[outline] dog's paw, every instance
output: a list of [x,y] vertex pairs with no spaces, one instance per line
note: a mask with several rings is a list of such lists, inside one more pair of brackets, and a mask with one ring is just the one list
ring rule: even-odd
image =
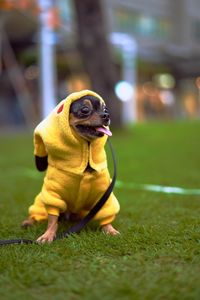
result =
[[47,230],[44,234],[37,239],[37,243],[50,243],[54,241],[52,240],[54,240],[56,236],[55,232],[51,232]]
[[102,226],[102,231],[106,234],[115,236],[113,235],[117,235],[121,233],[115,229],[111,224],[107,224]]
[[56,236],[55,234],[46,233],[46,231],[44,234],[39,237],[36,241],[37,243],[41,244],[48,243],[52,243],[54,240]]
[[27,218],[29,219],[24,220],[21,225],[21,227],[25,229],[32,226],[35,222],[35,220],[31,218]]
[[49,243],[53,242],[56,236],[55,232],[51,232],[47,230],[47,231],[35,241],[38,243]]

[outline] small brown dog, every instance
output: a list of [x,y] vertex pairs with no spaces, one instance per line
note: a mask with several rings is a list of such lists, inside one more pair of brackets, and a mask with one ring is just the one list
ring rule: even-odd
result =
[[[72,94],[59,104],[53,112],[42,122],[38,126],[35,131],[35,158],[36,166],[39,171],[47,170],[42,190],[40,194],[36,197],[34,204],[30,207],[29,212],[30,216],[22,224],[23,228],[33,224],[37,221],[48,219],[47,231],[36,240],[41,243],[54,241],[58,226],[58,217],[62,213],[75,215],[81,217],[85,216],[98,201],[107,188],[110,182],[110,178],[107,166],[106,157],[104,146],[106,142],[107,136],[112,135],[108,127],[110,123],[110,117],[106,106],[102,98],[98,94],[87,90]],[[115,235],[119,233],[111,224],[119,210],[119,204],[113,193],[112,193],[102,208],[96,215],[94,219],[99,220],[103,231],[108,234]]]

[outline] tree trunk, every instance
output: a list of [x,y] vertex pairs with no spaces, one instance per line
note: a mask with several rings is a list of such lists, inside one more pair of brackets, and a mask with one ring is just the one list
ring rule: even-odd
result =
[[107,38],[104,19],[101,4],[101,0],[73,0],[77,17],[78,47],[80,51],[85,69],[90,78],[92,89],[101,95],[105,100],[110,112],[112,125],[118,128],[121,124],[121,104],[114,92],[114,87],[119,78],[116,68],[112,60],[112,56]]

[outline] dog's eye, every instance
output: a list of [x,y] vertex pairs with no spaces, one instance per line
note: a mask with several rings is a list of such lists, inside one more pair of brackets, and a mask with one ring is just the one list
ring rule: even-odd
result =
[[90,109],[89,107],[85,106],[81,108],[81,113],[85,115],[89,114],[91,110]]

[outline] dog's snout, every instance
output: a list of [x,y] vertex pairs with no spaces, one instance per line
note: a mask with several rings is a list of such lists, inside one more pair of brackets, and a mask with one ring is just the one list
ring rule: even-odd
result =
[[100,115],[101,118],[103,123],[105,126],[109,126],[110,124],[110,116],[108,112],[102,112]]
[[110,118],[110,117],[109,113],[105,112],[104,111],[101,115],[101,117],[104,121],[108,121]]

